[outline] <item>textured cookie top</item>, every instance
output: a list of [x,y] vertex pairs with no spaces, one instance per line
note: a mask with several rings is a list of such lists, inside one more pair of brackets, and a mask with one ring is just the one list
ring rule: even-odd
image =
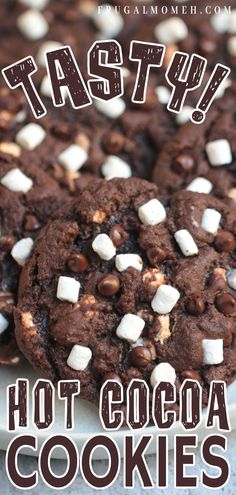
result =
[[132,378],[145,378],[153,387],[160,379],[164,380],[163,367],[167,376],[178,384],[186,377],[197,377],[205,387],[206,395],[209,382],[214,378],[229,380],[235,375],[235,359],[234,324],[236,312],[235,287],[235,207],[233,201],[224,202],[207,195],[181,191],[169,201],[162,202],[155,186],[139,179],[115,180],[107,182],[97,181],[75,201],[60,211],[58,218],[50,222],[35,244],[31,256],[22,273],[18,306],[15,314],[18,343],[23,353],[40,373],[56,381],[60,378],[80,378],[82,396],[90,400],[96,400],[104,378],[115,377],[127,385]]
[[1,349],[0,356],[0,363],[7,364],[18,364],[14,358],[17,353],[16,346],[13,335],[13,307],[16,301],[19,273],[22,267],[30,253],[35,238],[39,233],[42,227],[52,215],[67,199],[66,193],[60,189],[57,183],[47,174],[29,160],[22,163],[18,155],[19,149],[16,144],[5,140],[0,145],[5,152],[0,152],[0,345]]
[[[204,192],[211,192],[215,195],[220,197],[229,196],[236,199],[236,164],[235,160],[236,148],[235,111],[235,103],[236,88],[234,83],[226,92],[223,98],[214,102],[211,110],[206,116],[205,122],[197,126],[192,123],[185,124],[163,148],[155,166],[153,176],[153,180],[160,188],[162,192],[167,193],[173,192],[183,188],[187,188],[193,191]],[[207,182],[199,180],[199,178],[207,179]]]

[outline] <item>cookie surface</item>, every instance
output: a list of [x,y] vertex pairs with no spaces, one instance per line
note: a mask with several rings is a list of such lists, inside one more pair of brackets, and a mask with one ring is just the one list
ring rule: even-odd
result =
[[[24,268],[21,277],[18,306],[15,313],[17,339],[22,352],[39,373],[55,381],[59,379],[79,379],[81,383],[81,396],[96,403],[103,380],[110,378],[120,379],[126,388],[132,378],[144,378],[151,387],[160,379],[164,380],[162,364],[178,387],[184,378],[197,378],[204,387],[204,402],[206,402],[211,379],[219,379],[230,382],[235,376],[236,348],[233,328],[236,314],[236,303],[233,279],[236,262],[234,253],[236,228],[234,202],[219,200],[207,195],[183,191],[178,193],[169,201],[160,202],[157,187],[140,179],[114,180],[109,182],[97,181],[81,194],[80,198],[61,210],[58,218],[49,223],[35,244],[30,259]],[[209,233],[212,228],[212,217],[209,225],[209,210],[214,219],[214,233]],[[230,287],[227,282],[230,273]]]
[[235,197],[236,177],[236,165],[235,158],[236,148],[235,115],[235,107],[234,105],[236,93],[235,85],[232,85],[226,92],[223,98],[214,102],[212,108],[206,116],[205,122],[197,126],[191,122],[184,125],[167,144],[163,147],[162,151],[157,160],[153,174],[153,180],[160,188],[162,192],[168,194],[187,187],[194,188],[200,192],[202,186],[192,182],[200,177],[208,180],[209,182],[207,189],[215,195],[221,197],[228,196]]
[[13,315],[13,308],[16,302],[19,274],[22,266],[30,251],[34,240],[53,213],[66,201],[67,195],[51,177],[30,161],[22,163],[20,157],[16,157],[19,148],[11,142],[1,141],[0,146],[6,153],[0,152],[0,364],[17,364],[19,360],[19,352],[15,343]]

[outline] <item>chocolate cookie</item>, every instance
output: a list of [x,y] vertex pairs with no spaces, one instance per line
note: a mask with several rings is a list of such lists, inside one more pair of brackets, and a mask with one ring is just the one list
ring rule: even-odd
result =
[[0,364],[17,364],[20,359],[14,336],[13,308],[16,303],[16,298],[18,286],[19,273],[29,254],[35,239],[43,226],[52,215],[67,199],[66,193],[60,189],[56,182],[38,167],[31,163],[31,159],[28,163],[22,163],[19,156],[19,147],[14,143],[6,141],[0,141],[0,148],[0,265]]
[[[198,41],[204,37],[198,32],[201,28],[206,38],[203,22],[199,22],[199,15],[170,16],[172,2],[167,2],[169,15],[155,14],[132,14],[133,2],[130,2],[130,12],[126,15],[123,11],[115,13],[113,9],[106,15],[106,5],[98,15],[98,3],[72,0],[65,2],[38,0],[36,13],[29,9],[31,2],[18,0],[2,1],[0,8],[1,18],[6,20],[1,37],[1,44],[4,55],[2,62],[5,66],[31,53],[35,58],[39,69],[33,78],[49,114],[45,118],[35,122],[46,131],[45,137],[37,146],[37,155],[34,149],[22,149],[22,156],[31,156],[62,185],[74,192],[86,185],[90,179],[90,174],[108,178],[117,176],[125,178],[131,175],[151,179],[154,164],[163,144],[173,136],[178,126],[187,120],[201,93],[201,88],[189,94],[182,113],[177,116],[168,111],[166,107],[170,94],[170,88],[166,88],[165,70],[175,49],[199,51]],[[45,51],[67,44],[71,45],[85,79],[89,79],[86,68],[87,52],[94,40],[112,38],[117,38],[123,49],[124,61],[125,89],[123,97],[107,103],[93,102],[92,106],[76,111],[69,103],[63,108],[54,108],[51,102],[51,88],[46,72],[44,57]],[[131,98],[135,83],[137,68],[137,63],[128,60],[129,46],[131,39],[164,42],[167,46],[163,67],[151,70],[146,103],[141,105],[132,103]],[[17,134],[24,126],[33,121],[31,111],[26,103],[24,113],[21,112],[11,130],[11,140],[15,140]],[[214,53],[221,61],[218,41],[225,39],[224,34],[218,35]],[[163,41],[163,26],[165,32],[169,32],[169,38]],[[12,118],[7,113],[3,116],[3,122]],[[60,154],[65,151],[67,160],[61,159]],[[188,26],[188,22],[196,24],[195,28]],[[211,16],[203,16],[207,23]],[[147,11],[153,6],[149,3],[146,7]],[[18,99],[22,107],[22,94]]]
[[212,191],[214,195],[221,197],[229,196],[235,199],[236,195],[236,166],[235,157],[236,153],[235,106],[236,89],[234,83],[226,92],[224,98],[217,101],[207,115],[204,123],[197,125],[192,123],[188,123],[182,127],[168,143],[164,146],[155,166],[153,176],[154,182],[160,187],[161,191],[168,194],[183,188],[202,193],[209,193]]
[[131,178],[126,180],[96,181],[68,206],[62,209],[57,218],[49,223],[36,242],[29,260],[22,271],[18,304],[15,314],[17,341],[22,352],[40,374],[54,381],[61,379],[79,379],[81,383],[81,397],[97,402],[102,383],[109,378],[120,379],[126,388],[132,378],[144,378],[151,387],[161,380],[170,380],[179,386],[185,377],[198,379],[204,388],[204,402],[206,402],[211,379],[233,380],[236,370],[236,349],[234,333],[236,310],[236,261],[234,252],[236,228],[235,218],[236,208],[231,200],[223,201],[207,195],[183,191],[176,194],[169,201],[161,202],[157,187],[140,179]]

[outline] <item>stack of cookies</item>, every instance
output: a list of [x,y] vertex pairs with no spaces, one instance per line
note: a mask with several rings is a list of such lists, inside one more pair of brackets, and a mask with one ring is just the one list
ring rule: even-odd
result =
[[[236,370],[236,134],[235,128],[236,1],[232,1],[232,14],[214,14],[215,1],[208,0],[212,15],[204,13],[205,2],[198,1],[198,13],[171,15],[171,6],[188,6],[188,1],[166,0],[169,14],[135,14],[132,9],[135,2],[119,2],[120,12],[114,10],[115,2],[111,2],[109,13],[98,14],[96,0],[2,0],[0,10],[3,26],[1,37],[1,69],[31,53],[40,67],[34,80],[49,113],[40,120],[35,120],[23,94],[19,90],[10,91],[3,82],[0,88],[0,364],[18,365],[25,357],[40,374],[56,383],[59,379],[80,379],[82,397],[97,403],[102,384],[108,379],[120,381],[126,388],[133,378],[145,379],[151,389],[161,381],[171,381],[178,389],[186,378],[198,380],[203,388],[203,404],[207,403],[211,380],[234,381]],[[123,97],[109,102],[94,101],[90,107],[74,110],[67,98],[65,107],[54,108],[44,60],[45,51],[65,45],[71,46],[85,79],[87,51],[95,40],[116,38],[123,48],[125,88]],[[181,113],[172,115],[166,108],[171,93],[165,78],[165,68],[175,50],[199,54],[207,58],[209,71],[220,61],[232,68],[230,79],[218,92],[203,124],[195,125],[188,120],[203,88],[189,94]],[[129,44],[132,39],[167,44],[163,68],[151,70],[146,101],[142,106],[131,102],[137,64],[128,60]],[[148,10],[152,2],[137,2]],[[122,4],[129,5],[129,13],[124,14]]]

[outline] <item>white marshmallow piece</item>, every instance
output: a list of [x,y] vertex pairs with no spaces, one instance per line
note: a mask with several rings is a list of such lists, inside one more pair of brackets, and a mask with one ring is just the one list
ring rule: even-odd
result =
[[167,88],[164,86],[159,86],[155,88],[155,93],[159,102],[162,104],[168,104],[171,94],[171,93],[168,88]]
[[230,270],[227,274],[227,280],[229,287],[233,289],[234,290],[236,290],[236,269],[234,269]]
[[207,143],[205,148],[207,155],[209,161],[212,166],[220,166],[230,164],[232,161],[232,154],[230,144],[226,139],[220,139]]
[[113,258],[116,254],[116,249],[112,241],[108,235],[106,234],[100,234],[98,235],[97,235],[92,244],[92,246],[93,250],[97,253],[100,258],[106,261],[107,261]]
[[26,38],[33,41],[38,40],[42,38],[47,34],[49,27],[47,22],[45,18],[39,11],[35,10],[29,10],[19,16],[17,20],[17,26],[19,30],[23,35]]
[[8,189],[14,192],[22,192],[25,194],[31,189],[33,185],[33,181],[17,168],[10,170],[5,176],[4,175],[0,181],[1,184]]
[[153,388],[161,382],[166,382],[170,383],[174,385],[176,378],[176,373],[174,368],[168,363],[163,362],[157,365],[153,370],[151,375],[150,380],[151,385]]
[[232,36],[227,42],[227,49],[229,54],[234,57],[236,56],[236,36]]
[[42,10],[48,5],[49,1],[50,0],[18,0],[18,2],[28,7],[39,10]]
[[208,194],[212,191],[213,187],[213,185],[209,180],[204,178],[205,177],[198,177],[195,179],[187,186],[187,190],[190,191],[204,194]]
[[61,43],[57,41],[45,41],[40,47],[37,54],[36,59],[37,62],[40,66],[45,68],[46,66],[46,55],[45,57],[46,52],[50,52],[58,49],[62,47],[63,46],[62,43]]
[[206,365],[216,365],[222,363],[224,359],[223,340],[224,339],[203,339],[202,343],[203,355],[203,364]]
[[103,114],[109,118],[114,119],[119,118],[124,112],[126,108],[126,106],[125,101],[120,97],[118,98],[114,98],[110,100],[107,101],[95,100],[94,103],[98,111]]
[[73,303],[75,303],[78,301],[80,288],[81,286],[80,282],[71,277],[64,276],[60,276],[58,281],[57,290],[57,298],[61,300],[61,301],[65,301]]
[[189,232],[188,230],[184,229],[177,231],[174,235],[176,241],[180,248],[182,252],[185,256],[192,256],[198,254],[198,248],[192,236]]
[[76,371],[82,371],[86,369],[92,357],[92,352],[90,348],[83,346],[78,345],[74,345],[71,351],[67,360],[67,365],[72,369]]
[[180,294],[178,290],[173,287],[168,285],[162,284],[157,290],[155,295],[151,303],[152,308],[154,312],[156,312],[160,314],[166,314],[170,313],[172,309],[173,309],[180,297]]
[[145,321],[143,319],[136,315],[132,314],[126,314],[122,319],[116,331],[117,336],[121,339],[126,340],[130,342],[136,342],[139,338],[145,325]]
[[25,126],[17,133],[16,138],[16,142],[23,148],[27,150],[33,150],[42,143],[46,135],[46,133],[44,129],[38,124],[34,123],[30,123]]
[[58,161],[60,165],[68,171],[71,172],[75,172],[79,170],[84,164],[87,160],[88,158],[88,154],[86,150],[80,146],[76,144],[72,144],[61,153],[58,157]]
[[102,165],[101,170],[102,173],[106,180],[110,180],[114,178],[128,178],[132,175],[132,171],[130,166],[125,161],[118,157],[114,155],[110,155],[109,157],[108,155],[106,162]]
[[121,255],[117,255],[115,261],[115,265],[118,271],[122,272],[131,267],[132,267],[138,270],[138,271],[142,271],[143,267],[143,262],[140,256],[136,254],[119,254]]
[[230,19],[230,15],[226,12],[220,12],[219,14],[215,14],[210,17],[210,21],[212,26],[215,31],[219,33],[223,33],[228,32]]
[[192,106],[186,105],[182,107],[182,109],[176,116],[176,121],[178,125],[183,125],[189,121],[192,113],[194,109]]
[[141,206],[140,206],[138,210],[138,214],[139,218],[144,225],[151,225],[153,226],[158,224],[162,222],[166,219],[166,213],[165,209],[162,204],[159,200],[154,198],[149,201]]
[[[40,87],[40,94],[43,96],[47,97],[52,98],[52,87],[50,78],[46,75],[45,75],[42,80]],[[64,99],[66,99],[68,96],[67,88],[65,87],[60,87],[61,93]]]
[[235,34],[236,32],[236,9],[233,9],[229,15],[228,32],[231,34]]
[[156,26],[154,32],[155,36],[159,42],[167,45],[177,43],[181,41],[187,37],[188,33],[188,29],[186,25],[182,19],[178,17],[172,17],[162,22]]
[[220,223],[221,219],[221,215],[217,210],[208,208],[206,210],[205,208],[201,221],[201,227],[207,232],[211,234],[216,234],[218,230]]
[[20,240],[13,246],[13,247],[11,251],[11,255],[20,266],[24,266],[24,265],[29,257],[34,243],[32,239],[30,238],[24,238]]
[[0,313],[0,335],[8,328],[9,324],[8,320]]
[[124,21],[120,13],[115,11],[114,7],[110,5],[106,4],[101,6],[100,12],[94,11],[92,18],[94,23],[96,27],[101,33],[103,37],[108,38],[117,36],[123,28],[124,24]]
[[226,89],[232,85],[232,81],[228,78],[226,78],[220,85],[215,94],[215,99],[218,99],[223,97],[225,93]]

